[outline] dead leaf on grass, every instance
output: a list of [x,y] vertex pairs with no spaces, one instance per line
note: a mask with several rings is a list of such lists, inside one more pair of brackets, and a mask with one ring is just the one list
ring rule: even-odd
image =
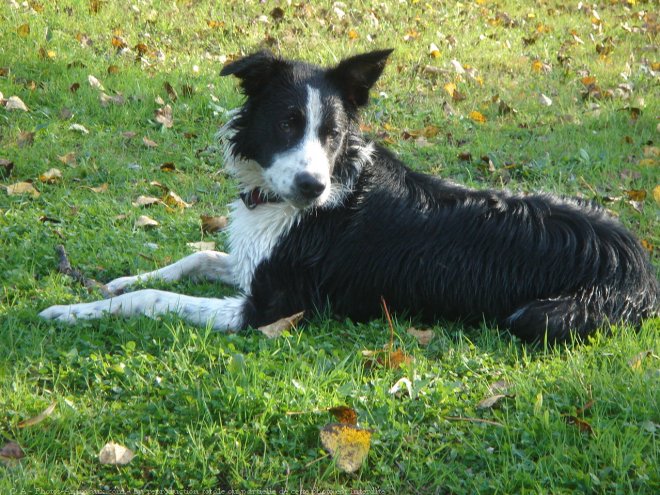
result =
[[82,134],[89,134],[89,132],[87,128],[80,124],[73,124],[69,126],[69,130],[72,130],[78,132]]
[[4,179],[8,178],[11,174],[14,168],[14,164],[13,161],[4,158],[0,158],[0,178]]
[[172,128],[173,124],[172,109],[169,104],[160,108],[155,111],[155,121],[161,124],[165,128]]
[[3,446],[0,450],[0,464],[11,465],[21,459],[25,457],[25,453],[18,443],[11,441]]
[[321,443],[334,459],[337,466],[340,470],[348,473],[352,473],[358,470],[367,458],[370,449],[371,431],[351,425],[338,423],[332,423],[325,426],[320,432]]
[[20,422],[17,425],[18,428],[23,428],[36,425],[36,424],[40,423],[52,414],[56,407],[57,403],[54,402],[48,406],[43,412],[36,416]]
[[100,463],[106,465],[126,465],[131,462],[135,455],[131,450],[124,446],[113,442],[108,442],[101,450],[98,457]]
[[354,409],[347,406],[338,406],[327,409],[341,424],[353,425],[357,425],[357,413]]
[[172,191],[168,191],[163,198],[163,202],[167,205],[171,207],[182,208],[188,208],[192,206],[192,205],[184,201],[182,198]]
[[147,196],[140,195],[132,204],[135,207],[149,207],[163,202],[158,198]]
[[61,163],[65,164],[74,168],[75,168],[77,164],[75,152],[69,152],[64,155],[60,156],[58,154],[57,158]]
[[477,409],[490,409],[497,405],[501,400],[508,396],[504,394],[496,394],[483,399],[476,406]]
[[31,182],[20,182],[5,187],[8,195],[17,195],[30,194],[35,198],[39,196],[40,194],[34,187]]
[[39,176],[39,180],[43,183],[49,184],[53,184],[63,179],[62,172],[56,168],[52,168],[40,175]]
[[407,330],[407,333],[411,335],[417,339],[418,343],[422,346],[426,346],[430,343],[434,336],[434,332],[431,330],[419,330],[413,327],[412,327]]
[[200,215],[202,232],[207,233],[214,233],[222,230],[227,227],[228,221],[226,216],[212,216]]
[[258,328],[257,330],[264,334],[267,337],[272,339],[280,336],[283,332],[292,328],[296,327],[304,315],[304,312],[300,312],[291,316],[280,319],[275,322]]
[[571,415],[565,415],[564,418],[568,424],[575,425],[581,432],[590,434],[594,433],[593,429],[590,424],[586,421],[575,416]]
[[633,369],[636,370],[641,368],[642,362],[646,360],[649,356],[655,356],[652,350],[646,350],[639,353],[634,356],[628,361],[628,365]]
[[137,228],[144,228],[146,229],[156,227],[160,225],[159,222],[158,222],[147,216],[143,215],[139,217],[138,218],[134,225]]
[[35,134],[35,132],[27,131],[21,131],[18,136],[17,141],[18,148],[22,148],[33,145]]
[[153,148],[158,147],[158,144],[154,141],[145,136],[144,138],[143,136],[143,144],[149,148]]
[[92,75],[88,75],[88,81],[91,87],[98,90],[102,91],[106,91],[102,84],[96,77]]
[[211,250],[209,251],[214,251],[216,247],[215,242],[209,241],[200,241],[198,242],[191,242],[187,243],[187,246],[190,247],[193,251],[197,252]]
[[28,108],[25,104],[18,96],[11,96],[4,102],[6,110],[17,110],[24,111],[26,112],[30,110]]

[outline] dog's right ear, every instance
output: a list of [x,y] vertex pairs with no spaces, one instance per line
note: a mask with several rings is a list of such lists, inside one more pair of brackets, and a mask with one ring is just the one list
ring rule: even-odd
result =
[[221,76],[233,75],[240,79],[240,83],[244,93],[249,96],[254,94],[260,90],[275,71],[277,67],[284,62],[280,59],[276,58],[270,51],[263,50],[234,61],[224,66],[220,73]]
[[373,86],[383,71],[388,57],[393,51],[393,49],[384,49],[370,52],[351,57],[341,61],[338,65],[327,72],[327,77],[331,79],[342,91],[346,100],[356,107],[364,106],[368,101],[370,88]]

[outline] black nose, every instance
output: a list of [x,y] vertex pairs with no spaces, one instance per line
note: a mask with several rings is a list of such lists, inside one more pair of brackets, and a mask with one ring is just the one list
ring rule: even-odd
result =
[[320,196],[325,189],[326,185],[313,175],[307,172],[301,172],[296,175],[294,183],[299,193],[306,199],[314,199]]

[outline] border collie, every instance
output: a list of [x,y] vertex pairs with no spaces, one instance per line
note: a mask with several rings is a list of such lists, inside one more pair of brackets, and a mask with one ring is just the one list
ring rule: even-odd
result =
[[[45,318],[67,322],[100,317],[105,313],[127,316],[175,313],[191,323],[229,332],[260,326],[301,311],[324,312],[361,321],[381,316],[381,296],[391,310],[432,321],[443,318],[473,321],[487,318],[526,340],[565,341],[573,336],[583,337],[608,323],[639,324],[643,318],[657,314],[660,286],[646,253],[634,236],[601,208],[585,201],[545,195],[516,195],[501,191],[475,190],[410,170],[387,150],[360,134],[357,111],[367,103],[370,90],[381,74],[391,49],[353,56],[328,69],[259,52],[225,65],[220,74],[237,76],[246,100],[220,132],[225,145],[225,164],[240,184],[240,198],[232,203],[228,234],[229,254],[209,251],[196,253],[157,271],[111,281],[106,288],[117,296],[96,302],[50,307],[39,314]],[[175,281],[184,276],[220,281],[237,286],[240,295],[220,299],[195,297],[148,289],[121,294],[134,284],[156,280]]]

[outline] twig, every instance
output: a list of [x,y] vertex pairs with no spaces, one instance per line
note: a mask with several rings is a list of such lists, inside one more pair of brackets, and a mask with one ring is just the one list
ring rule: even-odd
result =
[[63,274],[71,277],[75,281],[79,283],[89,290],[94,289],[98,289],[104,297],[111,297],[112,295],[103,284],[93,279],[87,277],[80,271],[73,268],[68,258],[67,254],[63,245],[58,245],[54,247],[59,260],[58,263],[58,271]]
[[479,418],[465,417],[449,416],[445,416],[444,419],[455,421],[461,421],[487,424],[500,427],[504,427],[503,424],[495,421]]
[[390,333],[390,352],[394,351],[393,350],[394,344],[394,329],[391,317],[385,300],[383,296],[381,296],[381,302],[389,325]]

